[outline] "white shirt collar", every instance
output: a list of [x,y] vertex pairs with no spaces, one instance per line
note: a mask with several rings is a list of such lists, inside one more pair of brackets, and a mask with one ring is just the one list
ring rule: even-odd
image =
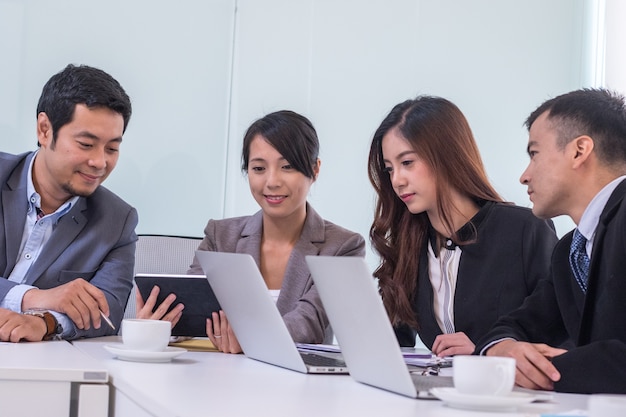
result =
[[[32,178],[32,173],[35,159],[37,155],[39,150],[36,150],[32,159],[31,159],[29,167],[27,171],[27,188],[28,210],[29,213],[37,207],[41,209],[41,198],[35,189],[34,184]],[[56,214],[55,218],[56,222],[61,216],[69,211],[77,201],[79,198],[79,196],[74,196],[69,199],[57,209],[54,213]]]
[[593,240],[599,220],[599,218],[611,195],[615,189],[626,177],[626,175],[617,178],[610,182],[597,193],[586,208],[577,226],[580,233],[589,241]]

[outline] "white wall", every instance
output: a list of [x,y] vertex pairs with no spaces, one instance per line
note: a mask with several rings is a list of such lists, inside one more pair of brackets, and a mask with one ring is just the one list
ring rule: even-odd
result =
[[[586,85],[589,58],[587,8],[591,0],[367,0],[217,0],[141,1],[111,0],[101,3],[73,0],[0,0],[0,150],[18,152],[35,149],[35,107],[44,81],[71,61],[100,67],[118,79],[133,99],[134,113],[124,139],[119,165],[105,184],[140,210],[139,233],[163,233],[201,236],[207,219],[249,214],[257,210],[240,169],[240,146],[244,131],[251,122],[269,112],[286,108],[301,112],[313,121],[321,140],[322,175],[312,189],[310,201],[324,217],[367,236],[373,213],[373,195],[365,171],[371,135],[394,104],[418,94],[441,95],[455,102],[468,117],[480,147],[491,180],[505,198],[528,207],[528,198],[518,179],[526,164],[526,133],[522,124],[528,113],[547,98]],[[571,227],[568,220],[557,220],[560,234]],[[368,258],[374,266],[376,257],[370,252]]]
[[624,25],[624,20],[626,17],[626,3],[622,0],[604,0],[606,3],[605,11],[606,15],[605,23],[606,35],[605,40],[606,44],[605,57],[605,85],[626,95],[626,55],[623,50],[626,44],[626,29]]

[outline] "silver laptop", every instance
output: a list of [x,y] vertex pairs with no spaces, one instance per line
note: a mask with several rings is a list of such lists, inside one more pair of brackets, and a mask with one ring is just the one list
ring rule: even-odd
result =
[[261,274],[253,258],[247,254],[228,253],[205,251],[196,251],[196,256],[202,267],[210,285],[229,321],[245,355],[250,358],[303,373],[348,373],[345,363],[340,359],[313,353],[299,352],[269,292]]
[[356,381],[414,398],[434,398],[429,392],[430,388],[442,386],[453,387],[452,377],[423,375],[410,372],[404,360],[400,347],[377,289],[376,283],[364,259],[360,257],[307,256],[306,261],[340,347],[344,359],[352,376]]

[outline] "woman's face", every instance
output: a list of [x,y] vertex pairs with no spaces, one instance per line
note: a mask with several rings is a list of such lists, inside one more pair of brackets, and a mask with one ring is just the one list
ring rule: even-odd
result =
[[414,214],[425,212],[433,214],[437,212],[436,201],[436,181],[428,165],[421,159],[408,142],[400,133],[398,129],[394,128],[384,135],[382,142],[382,150],[385,167],[390,177],[391,183],[396,194],[406,205],[409,211]]
[[[260,134],[251,140],[248,165],[248,177],[251,193],[266,215],[276,218],[286,218],[305,214],[307,196],[314,179],[309,178],[291,166],[289,162],[272,146]],[[314,169],[316,177],[319,171],[319,159]]]

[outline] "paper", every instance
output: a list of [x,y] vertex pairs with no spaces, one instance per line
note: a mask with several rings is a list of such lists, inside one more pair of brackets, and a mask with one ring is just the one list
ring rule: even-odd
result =
[[190,351],[219,351],[208,338],[193,338],[191,339],[185,340],[177,342],[173,342],[169,343],[169,346],[184,348]]
[[448,367],[452,365],[452,361],[451,357],[438,357],[434,354],[427,358],[421,357],[405,357],[405,364],[409,365],[421,367],[429,367],[433,366],[444,367]]

